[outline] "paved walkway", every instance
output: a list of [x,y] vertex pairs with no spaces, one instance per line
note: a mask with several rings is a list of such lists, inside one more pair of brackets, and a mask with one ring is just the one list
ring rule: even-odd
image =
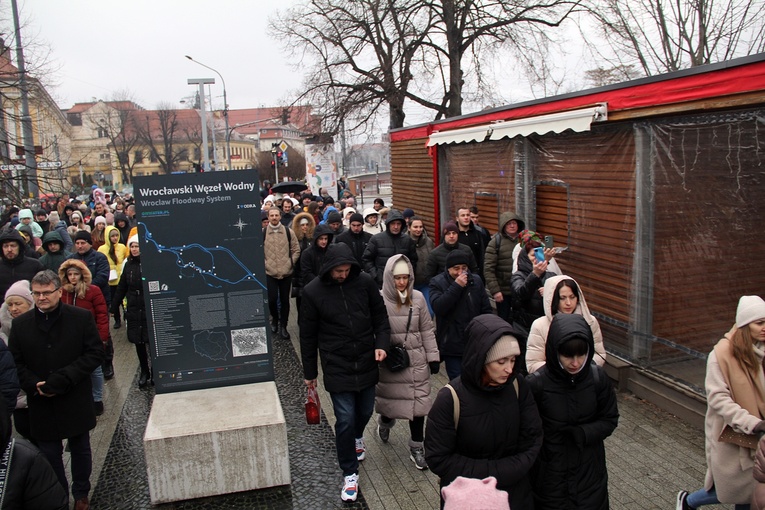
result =
[[[388,444],[383,444],[377,436],[374,421],[367,428],[368,457],[362,464],[360,485],[362,497],[356,505],[344,504],[339,499],[341,476],[336,461],[331,424],[334,420],[328,395],[321,393],[326,418],[319,427],[305,425],[302,406],[304,388],[297,353],[297,327],[294,319],[289,326],[293,342],[274,340],[277,385],[288,425],[293,486],[163,505],[153,508],[243,508],[313,509],[336,508],[404,509],[438,509],[438,478],[429,471],[418,471],[408,457],[408,426],[403,422],[394,427]],[[705,469],[703,432],[629,394],[620,394],[618,400],[621,417],[618,428],[606,442],[611,503],[612,509],[673,509],[675,494],[680,489],[696,489],[702,485]],[[99,510],[151,508],[142,449],[142,437],[154,390],[138,390],[137,385],[137,360],[133,346],[126,341],[124,329],[114,330],[116,378],[106,383],[105,393],[106,411],[92,435],[94,458],[92,508]],[[434,391],[447,382],[443,371],[434,378]]]

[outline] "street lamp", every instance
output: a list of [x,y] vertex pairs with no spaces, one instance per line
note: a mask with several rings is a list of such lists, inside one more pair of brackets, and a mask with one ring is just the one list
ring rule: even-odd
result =
[[[229,129],[228,112],[228,107],[226,89],[225,80],[219,72],[213,68],[193,59],[190,55],[185,55],[185,57],[191,61],[216,73],[220,78],[222,82],[223,88],[224,107],[223,111],[226,133]],[[227,160],[228,166],[228,170],[231,170],[231,156],[230,143],[227,136],[226,144]]]
[[[203,99],[200,103],[200,111],[202,127],[202,141],[204,148],[203,152],[204,158],[204,170],[209,173],[210,170],[209,151],[207,139],[207,132],[206,115],[205,102]],[[197,84],[199,87],[200,98],[204,99],[204,84],[214,84],[214,78],[200,78],[198,79],[188,79],[187,82],[190,85]]]

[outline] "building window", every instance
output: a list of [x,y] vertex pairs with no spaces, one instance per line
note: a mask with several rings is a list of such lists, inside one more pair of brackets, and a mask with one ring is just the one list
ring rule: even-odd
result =
[[155,153],[152,150],[150,153],[150,162],[153,163],[157,163],[158,161],[158,160]]
[[105,160],[109,160],[109,153],[100,153],[99,156],[99,160],[103,161]]
[[106,138],[108,137],[108,133],[107,129],[103,127],[99,127],[97,130],[97,134],[98,138]]
[[143,151],[139,150],[136,150],[134,156],[134,163],[139,164],[143,163],[143,159],[144,159],[143,155]]

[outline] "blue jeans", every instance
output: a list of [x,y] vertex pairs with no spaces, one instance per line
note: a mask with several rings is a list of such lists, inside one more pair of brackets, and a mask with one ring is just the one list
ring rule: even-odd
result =
[[358,461],[355,448],[355,439],[363,437],[364,430],[373,412],[375,397],[375,386],[373,385],[368,388],[355,392],[341,392],[329,393],[333,403],[334,412],[336,419],[335,429],[336,439],[336,447],[339,465],[344,476],[358,473]]
[[461,375],[461,362],[462,358],[457,356],[441,356],[445,364],[447,375],[450,381],[457,377]]
[[[713,487],[711,491],[708,492],[702,488],[688,495],[686,501],[688,505],[694,508],[698,508],[704,505],[721,504],[716,493],[716,489]],[[734,507],[735,510],[750,510],[750,504],[736,504]]]
[[99,402],[103,400],[104,377],[102,367],[100,366],[91,373],[92,394],[94,402]]
[[434,314],[430,300],[430,292],[428,283],[420,286],[415,285],[414,288],[422,293],[426,301],[431,318],[435,315]]
[[[68,438],[68,442],[71,454],[72,486],[71,490],[75,500],[87,497],[91,488],[90,479],[92,468],[92,457],[89,432],[85,432],[79,435]],[[63,459],[63,445],[61,439],[52,441],[38,441],[37,445],[52,467],[60,483],[68,495],[69,489]]]

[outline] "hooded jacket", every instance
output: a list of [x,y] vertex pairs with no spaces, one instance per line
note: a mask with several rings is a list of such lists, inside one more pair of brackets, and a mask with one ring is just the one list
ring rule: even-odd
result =
[[[605,510],[609,509],[608,494],[608,475],[606,464],[604,441],[616,428],[619,417],[615,392],[605,371],[593,363],[594,347],[592,332],[586,320],[578,314],[557,314],[551,324],[546,347],[547,359],[552,361],[527,378],[541,415],[544,428],[544,442],[534,471],[533,482],[537,510]],[[563,368],[558,357],[560,346],[575,338],[584,339],[588,345],[588,357],[581,370],[573,376]]]
[[126,296],[127,306],[125,312],[125,319],[127,323],[127,338],[133,344],[149,342],[147,319],[145,308],[141,263],[141,255],[135,256],[131,254],[125,262],[110,311],[115,315],[119,312],[118,308]]
[[427,285],[431,277],[427,273],[430,255],[434,251],[435,247],[434,241],[428,236],[427,231],[423,228],[422,235],[416,240],[412,235],[411,231],[408,233],[415,243],[415,246],[418,258],[418,267],[415,273],[415,286]]
[[[374,236],[375,235],[385,231],[384,225],[381,220],[379,212],[372,207],[368,207],[363,210],[364,222],[363,230],[369,233]],[[377,218],[377,222],[373,225],[367,222],[367,218],[371,215],[375,215]]]
[[522,250],[517,261],[518,269],[512,276],[511,280],[513,297],[512,302],[515,313],[515,319],[519,325],[528,330],[534,321],[544,314],[543,296],[539,294],[539,289],[544,287],[544,283],[550,278],[557,275],[548,268],[539,278],[533,271],[533,266],[526,251]]
[[31,280],[37,272],[45,269],[38,259],[24,256],[25,243],[20,233],[14,229],[10,229],[0,234],[0,247],[4,242],[13,241],[17,243],[19,247],[19,253],[14,259],[7,259],[4,253],[0,249],[0,256],[2,259],[0,263],[0,303],[4,302],[4,298],[5,294],[12,284],[20,280]]
[[[121,211],[114,214],[114,226],[120,233],[120,243],[127,245],[129,237],[129,233],[132,227],[131,223],[128,217],[124,212]],[[119,227],[118,221],[124,221],[124,227]]]
[[518,225],[518,233],[525,229],[525,222],[520,216],[513,212],[505,212],[500,215],[499,232],[492,237],[486,248],[484,263],[484,274],[487,287],[491,295],[501,292],[507,295],[512,293],[511,279],[514,271],[513,267],[514,249],[518,243],[518,236],[512,238],[505,233],[504,229],[508,222],[515,220]]
[[67,225],[63,220],[59,220],[54,226],[54,231],[58,232],[64,244],[64,249],[72,254],[73,251],[73,241],[67,230]]
[[[57,272],[62,263],[71,256],[71,252],[66,250],[64,242],[59,232],[57,231],[50,231],[45,234],[42,239],[42,246],[46,253],[39,259],[43,266],[47,269]],[[57,243],[62,247],[56,252],[51,252],[49,248],[51,243]],[[65,233],[68,238],[69,236]]]
[[[91,312],[96,323],[101,341],[105,343],[110,339],[108,310],[106,300],[99,287],[92,284],[92,276],[86,265],[81,260],[69,259],[61,264],[58,274],[62,284],[62,294],[61,301],[66,304],[83,308]],[[81,278],[76,286],[69,283],[66,273],[70,267],[75,267],[80,270]]]
[[[318,374],[317,359],[317,348],[320,353],[325,387],[329,393],[359,391],[377,384],[379,371],[375,356],[375,349],[388,350],[390,343],[390,330],[385,305],[376,285],[369,275],[362,272],[346,244],[332,244],[328,250],[319,277],[307,284],[303,291],[301,310],[299,316],[301,355],[305,380],[315,380]],[[350,273],[342,283],[332,278],[332,268],[350,263]]]
[[[110,274],[108,282],[109,286],[117,286],[122,271],[123,263],[128,254],[128,250],[122,242],[112,243],[110,236],[113,231],[120,232],[116,227],[110,225],[105,228],[104,235],[104,244],[98,248],[98,252],[104,254],[109,262]],[[110,252],[113,245],[115,261]],[[115,279],[110,277],[116,275]]]
[[466,334],[468,339],[462,362],[462,375],[451,382],[459,399],[459,424],[454,423],[454,402],[451,391],[446,387],[440,390],[428,416],[425,438],[425,454],[430,469],[439,476],[441,488],[447,485],[459,476],[482,479],[493,475],[497,480],[497,488],[508,492],[510,509],[534,509],[529,474],[542,444],[542,425],[536,405],[525,380],[517,379],[517,392],[513,381],[518,377],[513,373],[504,385],[496,386],[483,386],[482,375],[488,350],[504,335],[517,335],[512,326],[502,319],[492,314],[484,314],[473,319],[467,327]]
[[606,352],[604,346],[603,337],[597,319],[590,312],[586,302],[582,288],[573,278],[567,275],[560,275],[549,278],[545,283],[543,304],[544,308],[544,316],[540,317],[533,322],[530,329],[527,343],[526,366],[529,374],[538,370],[546,363],[545,349],[549,328],[554,315],[552,309],[552,302],[556,286],[563,280],[571,280],[576,283],[579,290],[578,304],[574,313],[582,316],[589,325],[593,336],[595,353],[594,360],[598,366],[604,366],[606,359]]
[[446,259],[451,251],[456,250],[460,250],[468,256],[468,267],[471,273],[478,273],[479,269],[472,251],[468,246],[458,242],[454,244],[450,245],[445,242],[443,242],[431,251],[427,260],[425,274],[427,281],[430,281],[432,278],[441,273],[446,269]]
[[397,372],[389,372],[384,364],[380,364],[380,378],[376,389],[375,410],[385,417],[411,420],[415,417],[426,416],[431,407],[429,362],[438,362],[440,359],[434,333],[434,328],[425,299],[421,292],[414,290],[414,272],[411,264],[407,261],[410,276],[406,294],[411,297],[411,306],[403,304],[395,285],[393,270],[397,261],[401,259],[406,260],[403,255],[395,255],[388,260],[384,271],[382,293],[387,311],[391,334],[391,344],[405,347],[409,356],[410,366]]
[[442,356],[462,356],[465,345],[465,329],[472,319],[482,314],[490,314],[492,309],[482,281],[478,275],[471,273],[470,278],[466,287],[461,286],[449,275],[448,268],[432,279],[429,284],[431,305],[436,316],[438,348]]
[[[312,244],[300,255],[299,267],[301,271],[300,278],[300,286],[304,287],[314,279],[319,276],[327,251],[332,242],[334,236],[334,232],[327,224],[319,224],[314,231]],[[316,244],[316,240],[323,235],[328,235],[328,243],[325,248],[321,248]]]
[[406,223],[401,212],[396,209],[390,209],[387,222],[389,224],[394,221],[402,221],[402,230],[397,234],[392,234],[388,228],[383,232],[372,236],[363,255],[364,270],[374,278],[380,288],[382,285],[382,273],[389,258],[397,253],[407,256],[416,271],[418,261],[415,243],[407,233],[405,227]]
[[68,510],[68,496],[46,458],[37,448],[25,439],[13,439],[10,415],[3,409],[0,414],[0,449],[4,452],[12,441],[11,463],[10,469],[6,476],[2,505],[1,509],[18,510]]
[[[34,215],[31,209],[21,209],[19,213],[19,220],[26,218],[30,218],[32,221],[28,224],[32,231],[32,235],[36,238],[41,239],[44,233],[42,228],[35,220]],[[16,227],[17,230],[24,224],[20,222]]]

